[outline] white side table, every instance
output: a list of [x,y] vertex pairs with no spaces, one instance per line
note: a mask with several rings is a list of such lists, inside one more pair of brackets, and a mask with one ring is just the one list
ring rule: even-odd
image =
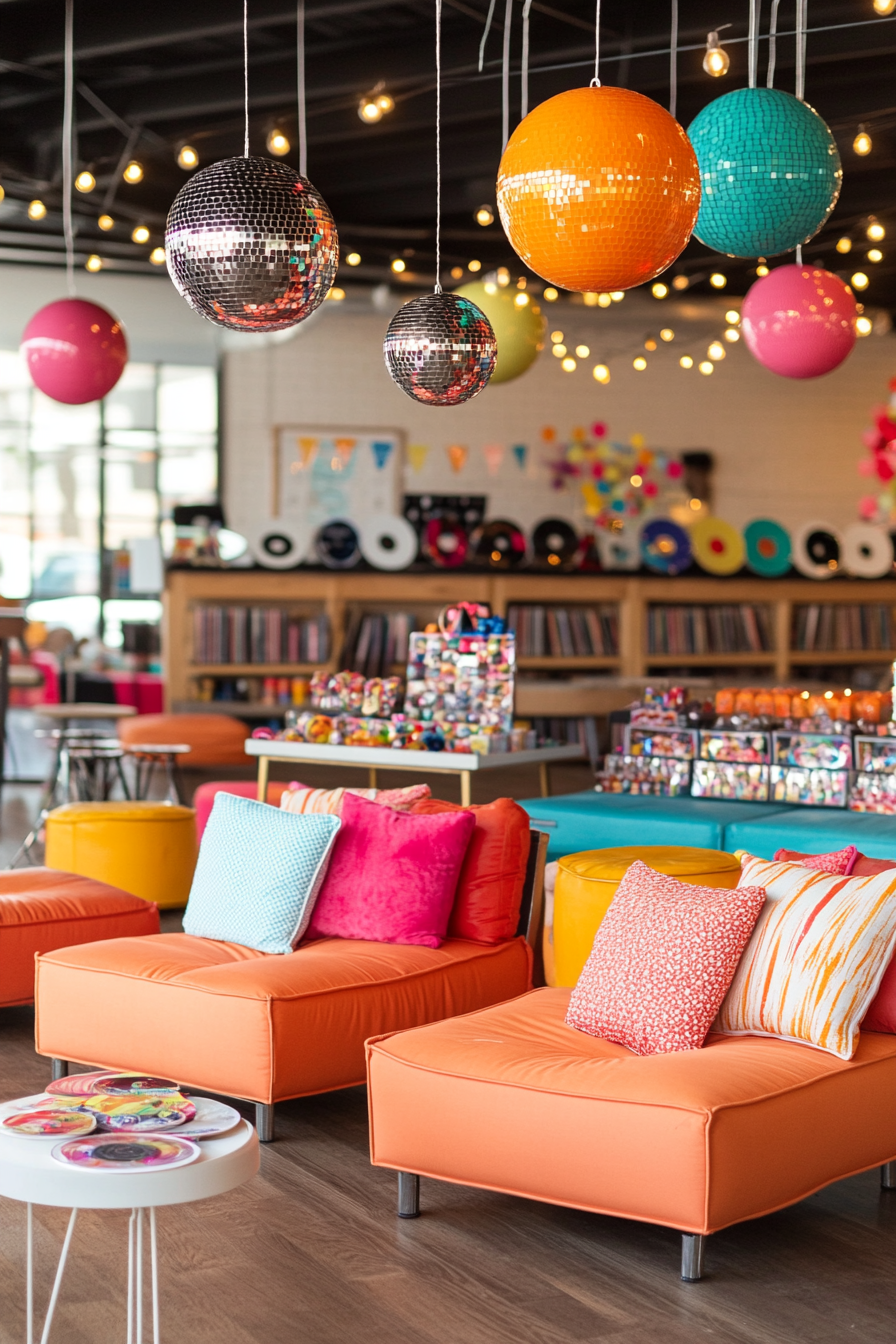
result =
[[[156,1207],[196,1201],[229,1191],[251,1178],[259,1168],[259,1147],[255,1129],[245,1120],[223,1136],[200,1141],[201,1156],[189,1165],[168,1169],[119,1171],[87,1169],[64,1165],[51,1157],[51,1149],[61,1140],[57,1138],[23,1137],[0,1130],[0,1195],[26,1203],[27,1209],[27,1234],[26,1307],[27,1344],[34,1344],[33,1285],[33,1204],[72,1209],[39,1344],[48,1340],[79,1209],[131,1209],[128,1233],[128,1344],[142,1344],[143,1322],[143,1242],[144,1212],[149,1212],[153,1344],[159,1344],[159,1318]],[[0,1119],[11,1112],[9,1105],[0,1108]]]

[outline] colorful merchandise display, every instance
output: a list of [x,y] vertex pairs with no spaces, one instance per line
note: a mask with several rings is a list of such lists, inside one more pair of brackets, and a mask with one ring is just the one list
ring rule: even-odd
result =
[[457,737],[463,727],[469,735],[474,728],[481,733],[510,733],[512,728],[515,668],[515,637],[512,633],[447,635],[416,632],[411,634],[408,661],[405,711],[409,718],[438,727],[453,725]]
[[[896,815],[896,736],[857,736],[854,741],[856,773],[850,793],[849,807],[851,811]],[[882,732],[893,732],[894,724],[881,725]]]
[[604,769],[596,774],[595,792],[603,793],[662,796],[666,797],[689,796],[692,763],[674,758],[616,755],[606,755]]
[[680,730],[664,731],[634,728],[629,724],[626,729],[624,753],[629,756],[664,757],[682,760],[693,760],[697,753],[697,733],[693,730]]
[[51,1156],[60,1163],[93,1169],[119,1171],[156,1170],[162,1167],[178,1167],[197,1161],[201,1154],[199,1146],[190,1140],[172,1137],[134,1138],[127,1136],[103,1136],[67,1141],[51,1150]]
[[24,1137],[42,1137],[71,1138],[87,1136],[96,1128],[96,1120],[92,1115],[70,1110],[54,1109],[46,1109],[15,1114],[5,1117],[2,1123],[4,1129]]
[[855,322],[859,312],[850,286],[827,270],[800,264],[776,267],[753,284],[746,294],[741,310],[741,328],[746,344],[758,362],[776,374],[795,379],[815,378],[830,372],[841,364],[852,351],[856,340]]
[[736,761],[712,761],[700,759],[694,763],[691,796],[698,798],[708,798],[730,801],[767,802],[769,798],[770,780],[769,766]]

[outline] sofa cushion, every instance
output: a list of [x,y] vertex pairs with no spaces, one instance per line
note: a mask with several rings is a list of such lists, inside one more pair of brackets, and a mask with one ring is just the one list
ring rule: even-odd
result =
[[773,857],[775,862],[792,862],[808,868],[836,875],[852,875],[855,871],[855,865],[859,855],[855,845],[849,845],[839,850],[827,853],[815,854],[807,854],[780,848]]
[[330,939],[307,943],[287,956],[269,956],[243,946],[177,934],[164,934],[151,938],[128,938],[65,949],[37,959],[39,998],[36,1011],[37,1052],[113,1069],[130,1069],[178,1079],[185,1085],[265,1102],[355,1085],[365,1081],[364,1040],[379,1032],[429,1021],[518,995],[531,985],[531,952],[521,937],[491,948],[450,939],[437,948]]
[[570,990],[541,988],[510,1003],[368,1042],[371,1154],[374,1164],[703,1234],[793,1203],[828,1183],[896,1157],[896,1038],[868,1033],[851,1062],[783,1040],[710,1035],[704,1050],[638,1057],[619,1045],[572,1030],[564,1024]]
[[[196,789],[193,795],[192,804],[196,814],[196,823],[197,839],[201,839],[211,813],[216,795],[220,792],[226,792],[239,797],[257,799],[257,782],[248,781],[215,781],[202,784]],[[267,784],[266,803],[279,807],[281,796],[289,787],[286,783],[272,782]]]
[[323,813],[341,816],[344,797],[349,794],[405,812],[411,811],[416,803],[431,796],[429,784],[421,783],[394,789],[385,790],[376,788],[352,788],[340,787],[328,789],[306,786],[293,782],[283,792],[278,804],[286,811],[297,813]]

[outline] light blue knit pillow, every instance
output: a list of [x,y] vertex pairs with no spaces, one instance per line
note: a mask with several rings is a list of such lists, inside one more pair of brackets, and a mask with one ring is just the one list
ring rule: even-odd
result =
[[267,953],[289,953],[306,930],[341,822],[335,815],[295,814],[224,792],[218,792],[204,832],[183,925],[189,935],[232,942]]

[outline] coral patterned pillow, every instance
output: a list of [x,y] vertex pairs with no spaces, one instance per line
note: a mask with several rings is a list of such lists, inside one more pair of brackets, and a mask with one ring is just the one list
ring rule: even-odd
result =
[[686,884],[635,861],[627,871],[596,934],[592,951],[571,997],[566,1022],[570,1026],[628,1047],[637,1055],[652,1055],[700,1048],[724,997],[766,898],[761,886],[720,889]]
[[730,1034],[775,1036],[812,1045],[843,1059],[851,1059],[858,1044],[860,1024],[878,989],[896,946],[896,869],[865,877],[843,877],[810,870],[801,865],[763,860],[745,856],[740,880],[745,886],[764,886],[768,899],[718,1016],[718,1029]]
[[795,863],[804,867],[837,875],[850,875],[859,856],[857,849],[853,844],[840,850],[817,855],[811,855],[779,848],[773,860]]
[[418,803],[430,798],[430,787],[426,784],[418,784],[390,790],[369,789],[348,789],[341,787],[332,789],[312,788],[296,784],[290,786],[280,797],[281,810],[302,814],[325,814],[341,816],[344,798],[347,793],[404,812],[409,812]]

